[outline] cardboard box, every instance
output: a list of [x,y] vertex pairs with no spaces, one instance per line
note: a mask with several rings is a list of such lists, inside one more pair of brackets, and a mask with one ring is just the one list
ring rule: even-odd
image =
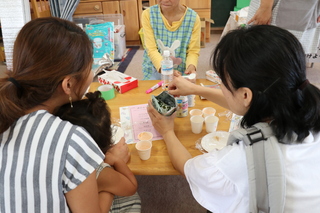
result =
[[214,22],[212,19],[206,18],[200,18],[201,22],[201,42],[200,40],[201,47],[205,47],[205,43],[208,42],[210,42],[210,35],[211,23],[215,23]]
[[104,84],[108,84],[113,85],[114,88],[120,93],[124,93],[134,88],[138,87],[138,80],[135,78],[117,71],[113,70],[114,71],[108,71],[104,74],[98,76],[98,79],[99,83]]

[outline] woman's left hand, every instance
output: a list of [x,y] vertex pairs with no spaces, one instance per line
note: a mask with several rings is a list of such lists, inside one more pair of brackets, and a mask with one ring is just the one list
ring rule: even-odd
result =
[[130,157],[130,152],[127,144],[124,137],[122,137],[120,141],[109,149],[106,154],[106,160],[109,153],[112,157],[115,156],[121,159],[126,163],[129,161]]
[[174,131],[174,119],[176,114],[174,113],[173,115],[169,116],[164,116],[159,113],[153,106],[151,102],[151,100],[149,100],[147,110],[150,118],[154,127],[162,136],[171,131]]

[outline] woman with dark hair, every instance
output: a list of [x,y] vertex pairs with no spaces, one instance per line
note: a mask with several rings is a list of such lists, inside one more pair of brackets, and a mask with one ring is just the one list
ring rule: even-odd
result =
[[98,201],[106,195],[98,191],[95,169],[102,163],[105,157],[90,135],[82,128],[71,124],[53,115],[56,110],[64,104],[70,103],[71,107],[73,101],[81,99],[83,95],[92,81],[93,75],[91,71],[92,59],[92,44],[85,32],[73,23],[62,19],[50,17],[36,19],[29,22],[21,29],[15,41],[13,55],[13,70],[8,72],[6,77],[0,79],[0,212],[101,212]]
[[[203,96],[239,115],[243,115],[240,127],[247,129],[258,123],[263,122],[270,126],[275,136],[285,167],[285,179],[286,183],[283,212],[320,212],[320,190],[320,168],[319,164],[320,158],[320,90],[307,81],[304,52],[300,43],[291,33],[278,27],[267,25],[261,25],[232,31],[223,37],[216,47],[212,56],[213,68],[222,80],[221,90],[203,87],[194,84],[180,77],[175,77],[169,88],[169,93],[176,96],[194,94]],[[168,117],[161,116],[149,103],[148,112],[154,126],[162,135],[167,146],[170,158],[174,166],[188,181],[194,197],[203,206],[213,212],[249,212],[250,195],[246,151],[247,147],[242,141],[227,146],[221,150],[214,150],[210,152],[193,158],[176,136],[174,132],[174,116]]]

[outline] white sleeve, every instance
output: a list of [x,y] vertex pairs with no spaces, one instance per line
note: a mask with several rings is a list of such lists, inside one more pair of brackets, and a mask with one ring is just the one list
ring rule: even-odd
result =
[[240,212],[238,213],[248,212],[249,200],[248,178],[245,152],[244,145],[241,143],[230,146],[228,146],[221,150],[213,150],[212,152],[198,156],[187,161],[184,167],[184,172],[194,197],[200,205],[211,211],[216,213],[221,212]]

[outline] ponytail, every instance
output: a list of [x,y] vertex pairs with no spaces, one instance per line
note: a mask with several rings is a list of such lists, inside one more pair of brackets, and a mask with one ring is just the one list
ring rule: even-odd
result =
[[[0,79],[0,133],[4,132],[5,130],[9,128],[16,119],[20,117],[24,114],[24,110],[22,108],[20,104],[21,91],[22,89],[21,87],[17,86],[19,83],[11,78],[5,77],[7,78],[4,78]],[[6,71],[9,72],[11,71]]]

